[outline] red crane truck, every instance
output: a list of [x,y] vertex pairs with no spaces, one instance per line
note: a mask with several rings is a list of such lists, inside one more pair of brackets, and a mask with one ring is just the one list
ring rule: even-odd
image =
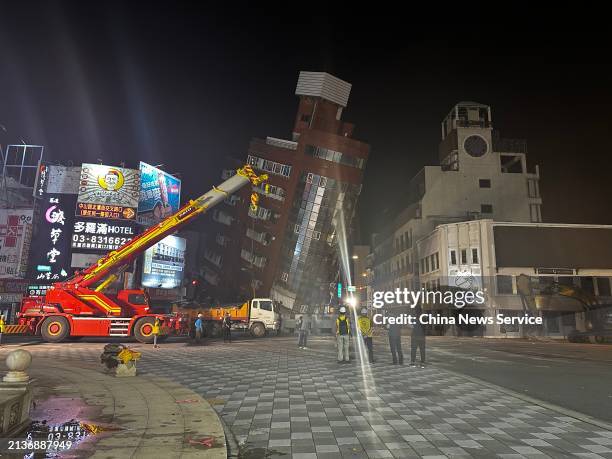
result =
[[[163,330],[173,330],[173,316],[149,313],[148,295],[142,290],[121,290],[116,294],[104,293],[105,288],[115,280],[133,260],[154,244],[183,227],[192,220],[247,184],[259,186],[267,180],[267,175],[256,175],[250,166],[246,165],[238,170],[236,174],[195,200],[191,200],[175,213],[150,228],[126,244],[104,256],[91,266],[66,281],[54,284],[43,296],[24,298],[18,317],[18,327],[10,327],[16,331],[41,336],[46,342],[55,342],[82,337],[135,337],[139,342],[148,343],[153,341],[153,325],[157,317],[161,320]],[[255,195],[251,199],[252,206],[256,207],[259,198]]]

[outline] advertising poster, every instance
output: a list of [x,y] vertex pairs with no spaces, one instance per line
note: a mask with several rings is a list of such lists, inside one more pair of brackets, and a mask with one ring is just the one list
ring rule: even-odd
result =
[[135,220],[140,190],[140,172],[136,170],[104,165],[84,163],[82,166],[79,187],[77,208],[76,213],[78,217],[87,217],[120,220]]
[[185,261],[186,239],[174,236],[168,236],[150,248],[145,251],[142,276],[142,283],[143,287],[170,289],[180,287],[184,275]]
[[0,278],[21,278],[25,277],[31,238],[32,230],[33,211],[30,209],[21,210],[15,209],[0,209]]
[[176,212],[180,207],[180,198],[181,180],[155,167],[140,161],[140,198],[138,204],[138,222],[143,225],[150,226],[160,221],[166,217]]
[[76,200],[76,195],[60,194],[46,194],[43,199],[36,233],[32,239],[28,278],[41,283],[63,281],[71,275],[70,264],[71,257],[70,242],[71,232],[74,221],[74,215],[73,211]]

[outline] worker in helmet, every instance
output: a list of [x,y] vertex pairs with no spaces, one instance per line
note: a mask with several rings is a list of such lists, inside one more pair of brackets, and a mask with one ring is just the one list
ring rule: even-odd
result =
[[203,314],[199,313],[195,322],[195,330],[196,334],[195,336],[197,344],[201,343],[201,339],[203,335],[203,325],[204,327],[203,318]]
[[361,335],[363,337],[364,343],[368,351],[368,359],[370,363],[374,363],[373,350],[373,336],[372,323],[368,315],[368,311],[366,308],[362,308],[360,316],[358,319],[358,328]]
[[338,363],[347,363],[350,361],[349,352],[350,325],[350,321],[346,313],[346,307],[342,306],[339,311],[339,315],[336,321],[336,331],[338,354]]

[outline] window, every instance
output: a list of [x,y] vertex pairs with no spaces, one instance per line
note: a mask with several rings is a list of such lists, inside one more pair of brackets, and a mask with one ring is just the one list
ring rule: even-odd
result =
[[599,296],[608,296],[606,297],[612,296],[611,293],[610,278],[601,277],[596,279],[597,280],[597,284],[598,292]]
[[455,250],[451,250],[450,253],[450,265],[453,266],[457,265],[456,251]]
[[473,248],[471,249],[472,255],[472,264],[477,264],[479,263],[478,250],[477,248]]
[[270,301],[260,301],[259,303],[260,309],[268,311],[272,311],[272,302]]
[[481,213],[486,214],[491,214],[493,213],[493,209],[492,205],[488,204],[481,204]]
[[539,196],[539,190],[538,183],[537,179],[529,179],[527,180],[528,188],[528,197],[534,198],[538,198]]
[[594,278],[592,277],[582,277],[580,278],[581,288],[591,294],[594,294]]
[[469,263],[467,261],[467,249],[461,249],[461,264],[465,265],[465,264]]
[[530,217],[532,222],[540,222],[541,220],[541,216],[540,205],[538,204],[530,204]]
[[141,294],[129,294],[128,297],[128,301],[130,304],[137,305],[147,305],[147,301],[145,295]]
[[253,167],[274,174],[283,176],[289,178],[291,171],[291,166],[286,165],[268,160],[251,155],[248,155],[247,159],[247,163]]
[[435,269],[439,269],[439,255],[437,251],[435,254]]
[[497,293],[501,295],[509,295],[513,294],[512,276],[504,275],[497,275],[496,278],[497,289]]
[[482,188],[491,188],[491,180],[489,179],[479,179],[479,187]]

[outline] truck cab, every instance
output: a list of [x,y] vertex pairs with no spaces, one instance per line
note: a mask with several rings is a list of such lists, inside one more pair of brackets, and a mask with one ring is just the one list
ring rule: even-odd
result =
[[280,314],[277,306],[274,301],[268,298],[255,298],[250,301],[249,320],[249,328],[254,336],[260,337],[271,331],[276,333],[280,328]]

